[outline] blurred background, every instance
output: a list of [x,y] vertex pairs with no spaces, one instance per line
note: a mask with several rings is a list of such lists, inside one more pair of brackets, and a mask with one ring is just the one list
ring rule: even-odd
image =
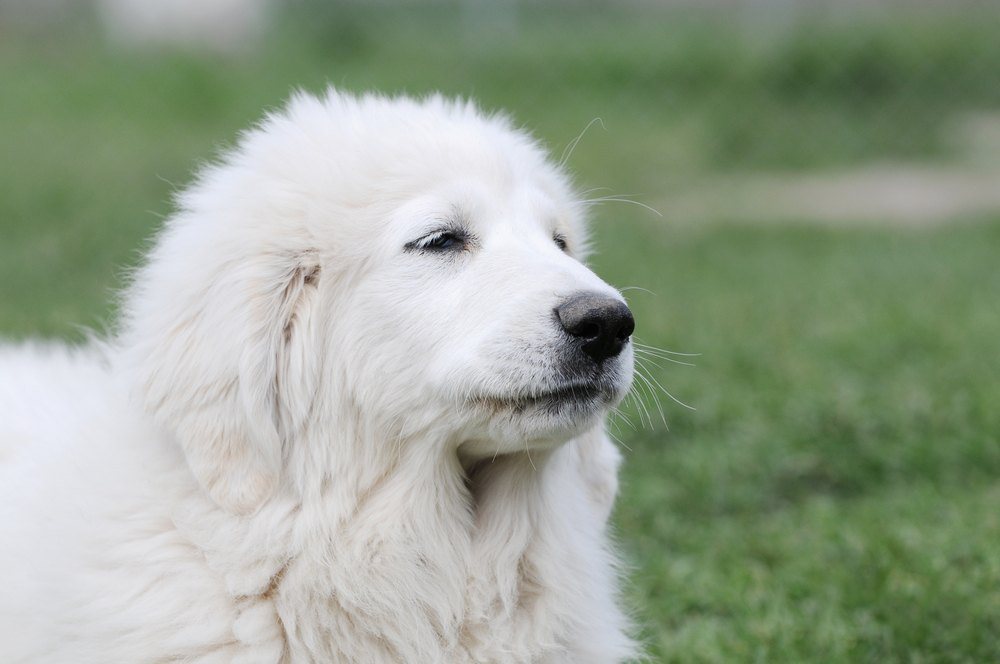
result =
[[114,314],[113,293],[169,209],[170,195],[265,111],[279,107],[294,88],[423,93],[435,90],[477,98],[487,109],[505,109],[568,163],[591,206],[598,251],[592,264],[631,299],[642,344],[696,358],[643,349],[635,394],[611,424],[626,456],[615,528],[628,561],[628,596],[654,662],[1000,662],[1000,0],[732,0],[398,3],[237,0],[0,0],[0,336],[82,338],[81,328],[104,329]]

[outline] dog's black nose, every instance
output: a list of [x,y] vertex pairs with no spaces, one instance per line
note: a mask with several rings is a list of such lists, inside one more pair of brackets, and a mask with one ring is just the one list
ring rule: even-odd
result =
[[582,350],[595,361],[599,363],[620,353],[634,329],[634,318],[629,308],[619,299],[596,293],[585,292],[573,295],[556,307],[555,313],[564,330],[571,335],[583,341]]

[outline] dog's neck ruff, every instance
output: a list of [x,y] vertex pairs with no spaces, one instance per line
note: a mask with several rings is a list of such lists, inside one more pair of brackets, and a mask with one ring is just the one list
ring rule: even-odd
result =
[[[322,471],[314,466],[308,480],[277,495],[250,517],[228,516],[200,496],[184,506],[177,520],[225,580],[230,592],[243,598],[247,620],[264,621],[293,661],[496,661],[496,653],[510,653],[509,661],[544,661],[565,650],[608,601],[614,574],[607,552],[600,545],[604,528],[582,514],[591,498],[574,464],[590,442],[584,437],[547,453],[513,454],[479,462],[466,473],[452,447],[415,441],[364,447],[353,437],[354,452],[366,455],[365,464],[330,458]],[[287,462],[303,464],[320,460],[305,444]],[[381,467],[370,463],[383,450]],[[378,468],[363,476],[358,468]]]

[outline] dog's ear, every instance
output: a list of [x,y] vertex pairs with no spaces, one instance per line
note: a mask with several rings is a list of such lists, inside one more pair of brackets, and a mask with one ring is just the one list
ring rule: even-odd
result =
[[122,357],[148,412],[177,438],[195,477],[216,503],[234,513],[250,513],[274,492],[281,478],[283,445],[303,419],[313,394],[315,363],[307,362],[309,323],[320,269],[314,253],[287,247],[255,247],[252,237],[233,238],[182,218],[167,227],[137,277],[126,302]]

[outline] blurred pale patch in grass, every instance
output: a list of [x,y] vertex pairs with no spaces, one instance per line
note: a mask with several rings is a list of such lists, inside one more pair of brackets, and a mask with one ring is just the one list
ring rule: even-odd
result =
[[820,223],[837,226],[858,225],[891,225],[901,227],[923,227],[942,224],[949,225],[965,219],[1000,213],[1000,153],[996,153],[990,163],[973,165],[881,164],[831,172],[792,174],[730,174],[707,177],[678,191],[670,191],[651,203],[666,217],[678,223],[695,224],[719,221],[759,223]]

